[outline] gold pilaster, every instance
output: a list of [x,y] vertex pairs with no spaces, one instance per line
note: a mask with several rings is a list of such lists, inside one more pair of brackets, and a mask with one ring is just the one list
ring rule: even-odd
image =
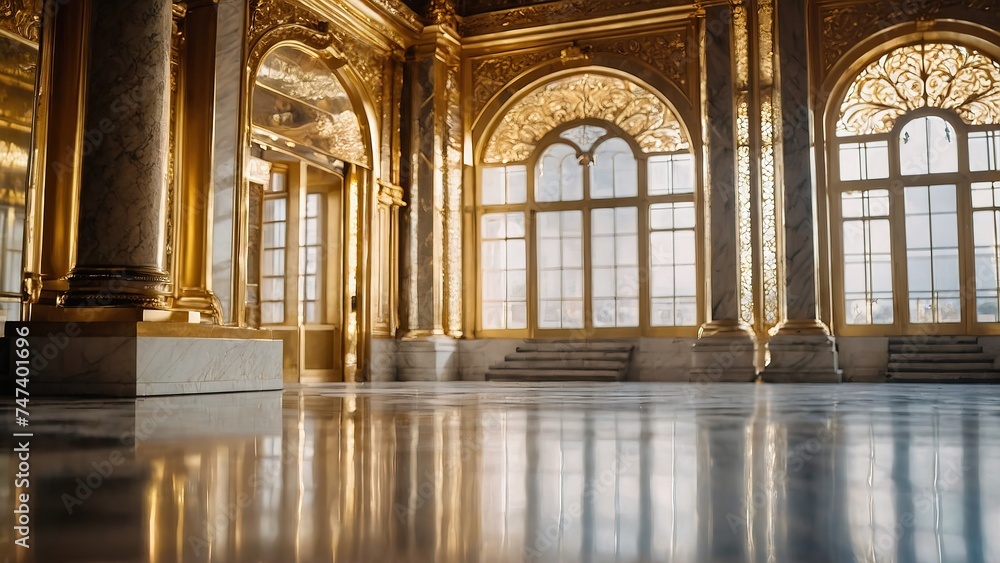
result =
[[210,266],[212,258],[211,239],[213,210],[211,194],[213,162],[215,75],[215,58],[204,54],[214,50],[218,4],[213,0],[188,3],[183,25],[184,44],[182,48],[177,101],[178,127],[174,150],[177,174],[176,191],[178,201],[175,225],[174,270],[174,289],[171,308],[211,315],[218,322],[221,318],[221,308],[210,287]]
[[29,306],[24,318],[32,320],[45,309],[53,308],[60,294],[68,288],[65,278],[75,262],[81,160],[84,147],[83,117],[86,82],[87,23],[92,5],[88,0],[69,3],[54,11],[43,11],[44,18],[37,111],[39,159],[37,185],[41,188],[34,194],[28,229],[25,286]]

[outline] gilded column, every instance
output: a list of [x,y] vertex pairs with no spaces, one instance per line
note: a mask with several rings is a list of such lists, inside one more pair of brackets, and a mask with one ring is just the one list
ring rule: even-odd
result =
[[169,90],[172,19],[172,3],[156,0],[106,0],[91,18],[89,56],[92,63],[87,70],[84,130],[95,137],[91,151],[83,151],[76,263],[69,275],[69,290],[61,299],[61,305],[69,307],[104,306],[163,308],[170,280],[165,268],[165,201],[167,189],[169,132]]
[[84,137],[83,120],[83,90],[85,82],[87,34],[85,25],[90,13],[90,2],[75,0],[56,10],[44,10],[41,70],[39,116],[40,159],[45,163],[39,179],[41,190],[37,201],[35,225],[29,229],[28,242],[30,249],[26,263],[31,307],[26,319],[43,320],[49,317],[59,296],[67,288],[65,279],[75,260],[75,246],[73,242],[76,231],[80,161],[84,150],[91,146],[93,139]]
[[172,308],[214,315],[218,321],[221,315],[210,287],[209,266],[212,262],[212,249],[209,243],[213,228],[211,200],[213,169],[215,78],[215,58],[204,54],[215,52],[218,5],[215,0],[188,1],[184,22],[184,48],[182,59],[181,116],[181,135],[175,149],[183,165],[179,170],[179,210],[175,264],[176,280]]
[[461,237],[462,128],[458,92],[459,42],[454,7],[446,0],[433,0],[428,18],[434,23],[426,27],[420,42],[414,47],[407,63],[409,94],[403,101],[409,106],[409,136],[408,190],[403,279],[407,281],[404,319],[406,323],[405,341],[401,344],[400,375],[402,379],[450,378],[457,376],[456,345],[452,337],[462,336]]
[[784,247],[786,284],[783,321],[768,344],[771,360],[762,377],[766,381],[840,382],[835,341],[818,316],[817,303],[815,192],[812,169],[809,95],[808,82],[808,47],[806,39],[807,21],[804,6],[796,0],[779,0],[776,5],[778,78],[783,134],[780,158],[783,169],[784,191]]
[[757,376],[754,364],[755,338],[749,326],[740,319],[740,240],[738,236],[737,178],[735,145],[736,137],[736,109],[734,93],[734,50],[736,46],[733,12],[745,8],[727,5],[707,6],[702,24],[702,83],[706,197],[708,212],[709,234],[705,252],[709,275],[708,291],[709,321],[699,330],[699,339],[693,347],[691,381],[706,383],[721,381],[751,381]]

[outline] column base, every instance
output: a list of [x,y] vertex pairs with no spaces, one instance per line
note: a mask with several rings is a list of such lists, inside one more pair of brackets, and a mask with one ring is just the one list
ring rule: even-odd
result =
[[68,277],[69,290],[58,298],[58,306],[68,308],[91,307],[110,307],[156,309],[167,309],[168,287],[170,280],[166,273],[156,269],[143,267],[127,268],[77,267],[72,270]]
[[455,381],[459,379],[459,360],[458,341],[450,337],[441,335],[399,340],[397,361],[398,369],[398,376],[400,381]]
[[726,382],[753,382],[757,376],[755,361],[756,338],[751,330],[745,325],[736,321],[714,321],[703,326],[699,331],[699,340],[692,345],[692,355],[689,381],[701,383]]
[[13,382],[18,354],[18,328],[28,330],[30,373],[28,385],[33,395],[95,395],[129,397],[268,390],[282,390],[282,342],[272,339],[269,331],[184,323],[144,322],[7,322],[4,336],[8,347],[7,383]]
[[762,381],[777,383],[841,383],[842,373],[838,366],[838,355],[835,338],[830,335],[824,325],[815,319],[803,321],[787,321],[778,327],[778,331],[769,341],[766,346],[770,354],[770,362],[761,374]]

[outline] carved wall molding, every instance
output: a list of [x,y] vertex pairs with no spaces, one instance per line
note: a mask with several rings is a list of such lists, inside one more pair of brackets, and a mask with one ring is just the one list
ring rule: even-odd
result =
[[823,5],[819,10],[822,33],[822,48],[821,53],[824,72],[828,72],[847,51],[863,40],[897,24],[938,19],[953,19],[969,21],[995,29],[1000,29],[1000,9],[995,0],[914,0],[903,2],[892,0],[874,0],[845,5]]
[[[600,53],[609,53],[637,59],[656,69],[677,85],[679,90],[690,99],[690,74],[693,66],[698,64],[697,50],[686,41],[687,29],[673,29],[668,31],[620,38],[603,39],[575,44],[590,57]],[[547,62],[560,60],[564,46],[559,45],[537,50],[498,55],[474,60],[471,66],[473,90],[473,114],[478,115],[494,96],[519,75],[531,68]]]
[[593,51],[614,53],[639,59],[658,70],[678,86],[681,91],[688,95],[689,77],[692,63],[697,64],[698,59],[697,52],[686,40],[686,30],[678,29],[660,33],[617,39],[596,41],[591,44]]
[[494,95],[518,75],[527,70],[544,62],[559,59],[561,47],[551,47],[546,49],[503,55],[476,60],[472,63],[473,105],[473,114],[478,115]]
[[624,14],[646,10],[693,5],[690,0],[620,0],[613,2],[596,2],[592,0],[562,0],[554,2],[549,2],[520,7],[508,10],[484,13],[465,17],[461,25],[462,35],[466,37],[528,27],[568,22],[597,17]]
[[0,29],[22,37],[27,40],[37,44],[39,37],[41,11],[42,7],[41,0],[0,0]]

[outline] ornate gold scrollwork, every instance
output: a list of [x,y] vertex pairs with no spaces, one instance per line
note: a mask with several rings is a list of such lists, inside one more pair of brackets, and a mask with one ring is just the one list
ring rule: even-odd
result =
[[1000,122],[1000,64],[978,51],[954,44],[926,43],[897,48],[883,55],[860,72],[848,89],[841,106],[837,129],[838,135],[855,135],[884,133],[890,131],[898,118],[912,109],[930,107],[954,110],[967,124],[974,125]]
[[40,19],[42,8],[41,2],[37,0],[0,0],[0,29],[18,35],[31,42],[37,44],[39,39]]
[[616,124],[636,140],[643,152],[669,152],[688,149],[689,143],[674,112],[656,95],[640,85],[622,78],[592,73],[581,73],[552,81],[536,88],[507,111],[488,142],[484,158],[487,163],[523,161],[530,155],[541,138],[554,128],[562,124],[585,118],[597,118]]

